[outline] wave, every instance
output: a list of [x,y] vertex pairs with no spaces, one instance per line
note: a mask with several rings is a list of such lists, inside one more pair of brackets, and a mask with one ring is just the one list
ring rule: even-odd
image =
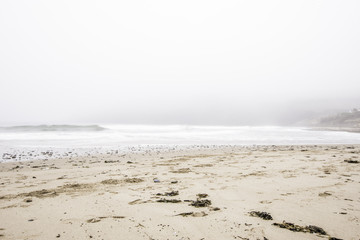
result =
[[25,125],[23,126],[22,126],[0,127],[0,131],[11,132],[57,132],[57,131],[61,132],[65,131],[66,132],[89,131],[102,131],[107,129],[98,125]]

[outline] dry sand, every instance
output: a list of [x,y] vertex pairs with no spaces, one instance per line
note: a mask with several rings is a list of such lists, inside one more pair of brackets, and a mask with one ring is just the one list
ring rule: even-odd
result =
[[[241,147],[237,146],[205,147],[194,149],[157,152],[95,155],[75,158],[4,163],[0,163],[0,239],[183,239],[258,239],[262,240],[297,239],[360,239],[360,146],[339,145],[337,146],[271,146]],[[260,212],[266,212],[272,216],[273,220],[265,220],[271,217]],[[292,226],[282,221],[299,225]]]

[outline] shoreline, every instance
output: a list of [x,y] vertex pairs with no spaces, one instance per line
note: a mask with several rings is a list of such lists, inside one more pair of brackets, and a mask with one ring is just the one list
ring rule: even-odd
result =
[[[360,239],[360,164],[354,162],[359,161],[360,145],[353,144],[339,145],[334,144],[324,145],[309,145],[215,146],[204,146],[200,149],[190,149],[162,151],[151,150],[124,154],[106,154],[43,160],[35,160],[0,163],[0,215],[7,218],[0,218],[0,233],[3,239],[141,239],[298,239],[326,239],[330,237],[342,239]],[[289,225],[278,226],[284,221],[302,227],[300,232],[291,231]],[[257,216],[255,212],[265,212],[270,214],[273,219],[268,221]],[[324,230],[311,233],[309,226],[315,226]],[[201,199],[198,194],[208,194]]]
[[53,147],[34,149],[36,148],[13,148],[2,151],[2,159],[0,159],[0,164],[3,163],[37,161],[42,161],[72,158],[76,158],[90,156],[100,156],[113,155],[122,156],[136,154],[142,154],[150,152],[162,153],[173,152],[178,152],[199,151],[206,150],[210,148],[215,149],[221,148],[222,149],[235,149],[233,148],[242,149],[255,149],[271,147],[289,147],[287,148],[296,147],[319,146],[353,146],[360,147],[360,143],[319,143],[315,144],[311,143],[306,144],[302,143],[297,144],[147,144],[125,145],[121,147],[105,147],[83,148],[57,148]]
[[360,133],[360,128],[355,128],[339,127],[311,127],[309,128],[308,129],[308,130],[317,131],[332,131],[345,132],[356,133]]

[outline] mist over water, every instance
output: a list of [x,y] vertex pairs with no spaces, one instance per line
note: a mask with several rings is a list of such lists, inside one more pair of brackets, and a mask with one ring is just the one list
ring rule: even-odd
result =
[[359,1],[351,0],[343,2],[330,0],[276,1],[180,1],[107,1],[103,2],[78,0],[48,1],[5,1],[0,1],[0,86],[3,90],[0,96],[0,126],[39,124],[119,124],[244,125],[291,125],[319,116],[343,111],[360,106],[359,90],[360,38],[360,5]]
[[161,0],[157,1],[75,1],[65,0],[56,2],[36,0],[15,2],[16,1],[0,1],[0,88],[0,145],[1,149],[70,148],[115,148],[127,145],[156,144],[241,144],[302,144],[359,143],[359,134],[342,132],[308,131],[302,128],[268,126],[306,126],[315,118],[348,110],[360,106],[359,90],[360,38],[359,26],[360,22],[360,2],[353,0],[342,2],[329,0],[317,1],[306,0],[297,2],[280,0],[255,2],[249,1],[188,1],[174,2]]

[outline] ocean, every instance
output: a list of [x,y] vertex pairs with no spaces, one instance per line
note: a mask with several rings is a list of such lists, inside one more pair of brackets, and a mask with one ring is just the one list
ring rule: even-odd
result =
[[315,131],[299,127],[257,126],[200,126],[178,125],[89,125],[85,126],[69,125],[41,125],[37,126],[0,127],[0,161],[4,161],[27,160],[37,158],[59,157],[70,152],[78,154],[101,153],[108,151],[121,151],[125,152],[130,149],[150,149],[155,147],[165,149],[175,146],[204,145],[282,145],[335,144],[360,144],[360,134],[347,132],[333,131]]

